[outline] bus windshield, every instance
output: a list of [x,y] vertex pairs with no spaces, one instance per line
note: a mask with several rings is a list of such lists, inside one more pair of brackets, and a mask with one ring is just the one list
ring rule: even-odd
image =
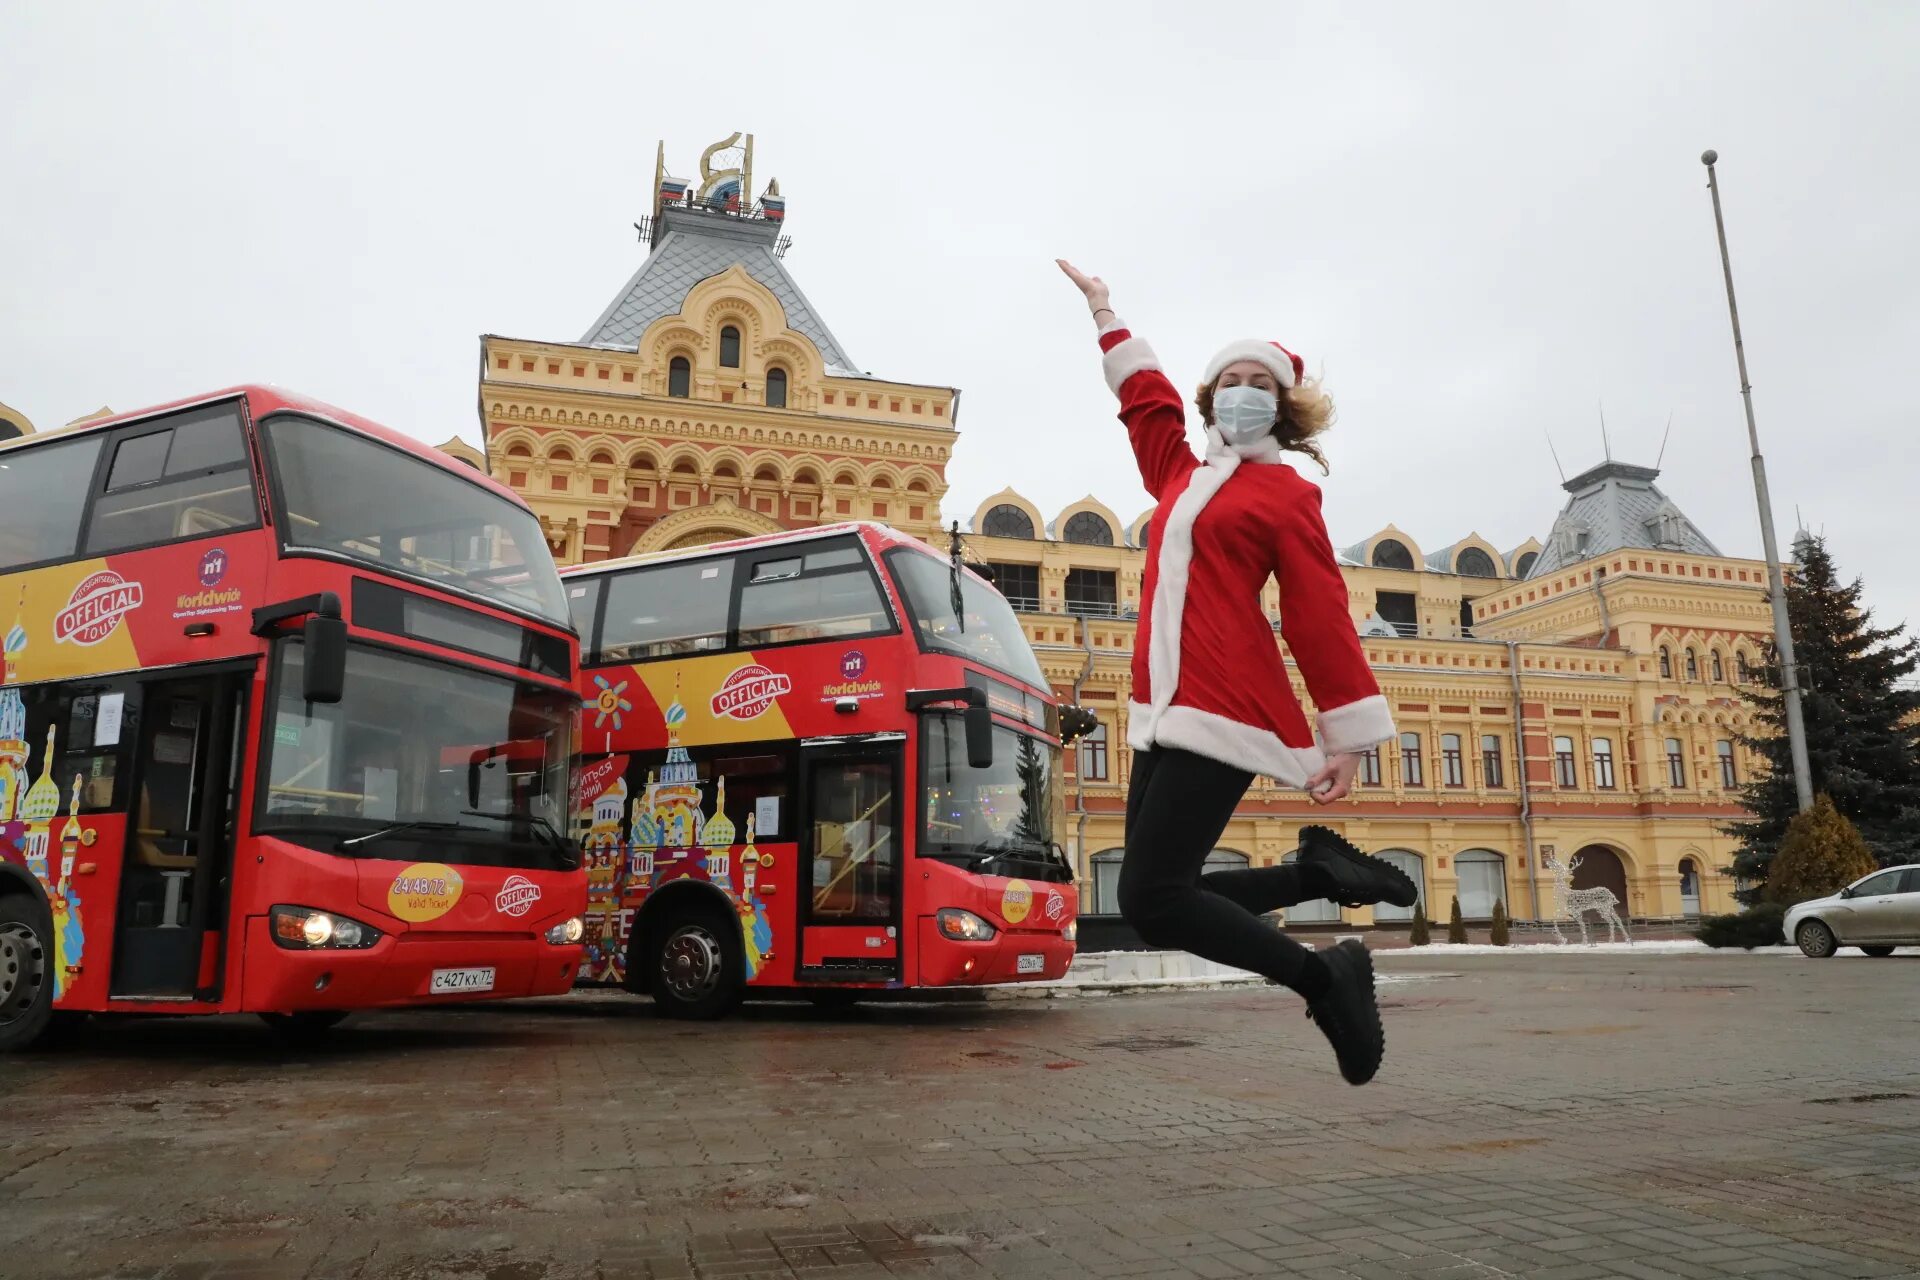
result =
[[996,724],[994,731],[994,763],[987,769],[970,768],[962,718],[958,714],[936,713],[923,716],[920,754],[926,799],[920,853],[969,865],[999,858],[1054,862],[1053,835],[1065,820],[1062,750],[1041,739]]
[[473,865],[565,869],[578,863],[564,832],[575,698],[565,693],[428,659],[355,646],[348,650],[344,697],[338,704],[308,704],[302,697],[303,645],[295,638],[278,645],[274,701],[267,727],[270,754],[256,831],[286,836],[322,850],[378,858],[419,858]]
[[550,552],[534,515],[495,492],[370,438],[296,414],[275,414],[264,421],[264,434],[273,456],[283,514],[279,520],[286,545],[346,556],[567,626],[571,622]]
[[885,555],[909,611],[922,648],[946,652],[978,661],[1042,689],[1048,685],[1012,607],[998,591],[967,572],[959,575],[961,614],[954,613],[952,567],[935,557],[907,548],[895,548]]

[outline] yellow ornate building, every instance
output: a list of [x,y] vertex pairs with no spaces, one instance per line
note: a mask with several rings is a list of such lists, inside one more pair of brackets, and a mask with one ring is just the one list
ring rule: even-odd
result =
[[[1324,821],[1404,867],[1421,885],[1430,914],[1443,918],[1457,895],[1468,918],[1485,918],[1498,898],[1517,919],[1543,919],[1557,908],[1545,858],[1580,859],[1575,886],[1609,885],[1634,917],[1673,918],[1731,908],[1730,842],[1718,828],[1739,812],[1732,787],[1754,766],[1736,740],[1752,723],[1738,692],[1771,634],[1763,564],[1721,554],[1657,487],[1655,470],[1609,460],[1573,478],[1548,539],[1502,550],[1473,533],[1429,552],[1392,524],[1341,551],[1352,618],[1392,704],[1402,737],[1369,756],[1354,797],[1324,810],[1258,782],[1220,842],[1219,865],[1266,864],[1289,856],[1301,821]],[[443,447],[513,487],[533,505],[561,562],[572,563],[850,517],[878,519],[927,538],[938,535],[959,397],[953,388],[891,381],[860,371],[786,269],[785,205],[774,183],[752,200],[752,139],[734,135],[702,155],[697,182],[656,170],[653,214],[639,226],[651,252],[577,342],[483,337],[479,392],[485,453],[453,440]],[[1052,515],[1010,488],[980,503],[967,527],[967,558],[988,570],[1017,609],[1055,688],[1099,713],[1102,728],[1070,753],[1068,817],[1058,840],[1075,858],[1090,909],[1112,909],[1123,828],[1128,677],[1150,509],[1121,514],[1090,495]],[[1390,907],[1346,912],[1321,903],[1291,911],[1292,922],[1354,928],[1406,919]]]

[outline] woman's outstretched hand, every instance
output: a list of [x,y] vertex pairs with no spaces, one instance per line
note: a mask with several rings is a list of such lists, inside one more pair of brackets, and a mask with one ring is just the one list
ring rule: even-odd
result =
[[1306,787],[1314,803],[1323,805],[1330,804],[1345,797],[1349,792],[1361,762],[1359,754],[1339,753],[1328,756],[1325,767],[1307,780]]
[[1083,294],[1091,311],[1110,310],[1110,297],[1108,287],[1100,277],[1087,275],[1063,259],[1057,259],[1056,263]]

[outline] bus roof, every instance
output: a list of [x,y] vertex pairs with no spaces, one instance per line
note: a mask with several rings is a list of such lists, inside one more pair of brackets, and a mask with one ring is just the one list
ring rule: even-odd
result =
[[873,521],[853,520],[794,530],[788,530],[690,547],[648,552],[621,558],[563,567],[561,577],[581,576],[750,548],[799,544],[852,533],[867,535],[884,546],[902,546],[916,548],[938,557],[940,553],[925,542],[886,525]]
[[247,398],[257,418],[278,410],[291,410],[309,414],[374,438],[490,490],[524,508],[526,504],[520,496],[485,473],[416,438],[321,401],[282,388],[261,384],[243,384],[154,406],[79,422],[0,443],[0,453],[31,447],[39,443],[113,429],[154,416],[230,399]]

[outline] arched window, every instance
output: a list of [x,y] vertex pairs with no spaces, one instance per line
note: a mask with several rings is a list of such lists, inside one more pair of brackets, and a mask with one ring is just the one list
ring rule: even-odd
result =
[[722,328],[720,332],[720,344],[719,363],[722,368],[740,368],[740,330],[731,324]]
[[1064,541],[1076,544],[1106,546],[1113,545],[1113,532],[1108,522],[1094,512],[1082,511],[1069,518],[1063,530]]
[[777,484],[779,480],[778,470],[770,464],[764,464],[755,471],[754,479],[757,483]]
[[549,461],[556,463],[570,463],[575,459],[571,449],[564,445],[560,445],[555,447],[549,455]]
[[1754,669],[1746,651],[1742,650],[1736,653],[1736,672],[1739,683],[1744,684],[1751,682],[1754,674]]
[[852,487],[857,484],[857,478],[852,471],[842,471],[836,474],[834,482],[837,486]]
[[767,372],[766,395],[766,403],[768,407],[786,407],[788,383],[786,371],[778,367],[771,367]]
[[1556,785],[1565,789],[1572,789],[1578,787],[1577,765],[1574,752],[1574,744],[1572,736],[1562,736],[1554,737],[1554,758]]
[[985,536],[1030,539],[1034,538],[1034,524],[1027,512],[1018,506],[1003,503],[990,508],[984,518],[982,531]]
[[1460,552],[1456,558],[1455,565],[1456,571],[1459,575],[1489,578],[1499,576],[1492,558],[1482,549],[1477,547],[1468,547]]
[[1090,860],[1093,883],[1093,899],[1092,914],[1107,915],[1119,915],[1118,892],[1120,869],[1124,854],[1124,849],[1114,848],[1095,853]]
[[[1423,859],[1417,854],[1402,850],[1383,850],[1374,855],[1406,874],[1415,885],[1419,901],[1424,901],[1426,897]],[[1374,919],[1378,922],[1405,921],[1412,919],[1414,907],[1398,907],[1384,901],[1374,905]]]
[[531,458],[532,452],[528,445],[524,443],[515,443],[507,451],[509,458]]
[[794,482],[796,486],[803,486],[816,487],[820,483],[817,473],[810,468],[804,467],[795,474]]
[[1690,857],[1682,859],[1679,865],[1680,887],[1683,915],[1693,917],[1700,915],[1700,873],[1698,863]]
[[1684,652],[1685,678],[1689,681],[1697,681],[1699,677],[1699,671],[1696,653],[1690,646]]
[[1520,556],[1515,566],[1515,577],[1523,579],[1528,577],[1538,559],[1538,552],[1529,551]]
[[1710,651],[1710,665],[1711,679],[1717,683],[1724,682],[1725,678],[1723,660],[1720,652],[1718,649]]
[[1501,855],[1487,850],[1467,850],[1458,854],[1454,861],[1458,885],[1458,895],[1463,917],[1470,919],[1486,919],[1492,917],[1494,905],[1505,901],[1505,860]]
[[639,471],[651,471],[657,468],[657,460],[650,452],[642,451],[636,453],[629,459],[628,466],[630,470]]
[[670,362],[669,369],[668,394],[673,397],[686,398],[690,396],[690,384],[691,374],[690,363],[685,356],[675,356]]
[[602,465],[609,466],[613,465],[613,458],[610,452],[603,449],[594,451],[590,457],[590,462],[595,465]]
[[1685,767],[1685,756],[1680,738],[1670,737],[1665,740],[1670,786],[1676,789],[1684,789],[1687,783]]
[[[1326,899],[1313,899],[1284,908],[1286,924],[1340,923],[1342,919],[1340,906]],[[1298,850],[1288,853],[1282,858],[1283,865],[1296,863],[1298,856]]]
[[1424,786],[1422,764],[1421,739],[1419,732],[1409,731],[1400,735],[1402,785],[1409,787]]
[[1671,679],[1673,674],[1672,658],[1670,649],[1662,645],[1659,650],[1659,674],[1662,679]]
[[1400,541],[1390,538],[1384,538],[1375,544],[1371,556],[1372,565],[1376,567],[1405,570],[1412,570],[1414,566],[1410,550]]

